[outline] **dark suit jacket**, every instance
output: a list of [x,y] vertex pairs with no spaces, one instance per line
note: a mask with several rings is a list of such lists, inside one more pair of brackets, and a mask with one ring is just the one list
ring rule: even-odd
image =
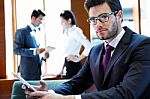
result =
[[104,49],[103,44],[93,47],[84,66],[83,67],[76,76],[69,81],[58,87],[58,88],[54,89],[55,92],[62,94],[80,94],[84,91],[90,86],[94,83],[95,83],[97,90],[97,92],[83,94],[81,95],[82,99],[150,99],[150,52],[149,54],[150,48],[150,38],[145,36],[140,35],[135,33],[128,28],[124,26],[125,32],[125,33],[114,51],[114,52],[108,64],[105,74],[104,78],[102,74],[102,70],[100,67],[100,62],[102,54],[102,50]]
[[32,48],[36,48],[38,47],[34,37],[30,34],[31,30],[31,29],[28,25],[27,27],[20,29],[17,30],[15,34],[14,45],[14,53],[21,56],[20,65],[20,70],[19,70],[24,79],[29,80],[38,80],[40,79],[41,71],[41,62],[39,56],[40,55],[33,55],[33,50],[29,49]]

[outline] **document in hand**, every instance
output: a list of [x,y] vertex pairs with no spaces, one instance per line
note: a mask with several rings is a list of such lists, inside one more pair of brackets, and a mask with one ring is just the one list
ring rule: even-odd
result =
[[34,91],[36,91],[36,89],[26,81],[19,75],[16,73],[11,73],[17,78],[25,85],[30,89]]
[[47,52],[50,52],[55,49],[55,47],[49,46],[48,46],[45,48]]

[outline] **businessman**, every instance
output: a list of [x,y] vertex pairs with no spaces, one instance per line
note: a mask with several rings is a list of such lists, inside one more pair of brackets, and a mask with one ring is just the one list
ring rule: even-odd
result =
[[[105,42],[96,46],[91,49],[90,53],[86,62],[82,68],[77,75],[67,82],[56,88],[52,90],[48,91],[38,91],[32,92],[27,90],[24,92],[30,96],[38,96],[42,99],[150,99],[150,52],[149,54],[150,48],[150,38],[139,34],[134,32],[126,26],[124,27],[121,26],[123,19],[123,13],[121,5],[119,0],[85,0],[85,7],[88,13],[89,17],[88,22],[94,29],[97,35],[100,39]],[[83,93],[86,89],[90,87],[94,83],[98,91],[89,93]],[[43,81],[42,86],[38,89],[47,89]]]
[[[45,51],[45,50],[44,46],[42,49],[40,46],[41,42],[40,37],[41,34],[39,26],[42,22],[43,18],[45,15],[40,9],[36,10],[33,10],[32,14],[31,15],[31,23],[25,27],[17,30],[15,34],[14,45],[14,53],[21,56],[19,68],[19,71],[22,77],[26,80],[40,80],[41,78],[41,66],[42,60],[44,60],[49,57],[49,53]],[[43,53],[45,55],[41,58],[39,55]]]

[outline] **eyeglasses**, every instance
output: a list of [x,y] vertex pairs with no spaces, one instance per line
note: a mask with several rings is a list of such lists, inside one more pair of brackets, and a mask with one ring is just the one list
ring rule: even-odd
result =
[[115,12],[107,13],[103,13],[101,14],[97,17],[89,17],[91,18],[87,19],[87,22],[91,25],[96,25],[97,24],[97,20],[98,20],[102,23],[108,22],[109,20],[110,15],[115,15],[119,12],[117,11],[113,11]]

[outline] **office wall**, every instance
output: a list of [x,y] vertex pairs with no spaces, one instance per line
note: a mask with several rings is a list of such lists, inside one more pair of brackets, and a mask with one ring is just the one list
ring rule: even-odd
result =
[[10,99],[11,97],[12,88],[13,82],[16,80],[14,80],[0,79],[0,99]]
[[84,1],[86,0],[71,0],[71,9],[74,13],[76,16],[77,22],[80,28],[82,28],[83,31],[87,38],[90,40],[90,27],[86,20],[87,20],[88,16],[88,15],[85,9],[84,8]]
[[4,10],[4,0],[0,0],[0,13],[1,11],[0,20],[0,80],[2,78],[6,78],[6,51],[5,48],[6,50],[5,43],[5,25]]

